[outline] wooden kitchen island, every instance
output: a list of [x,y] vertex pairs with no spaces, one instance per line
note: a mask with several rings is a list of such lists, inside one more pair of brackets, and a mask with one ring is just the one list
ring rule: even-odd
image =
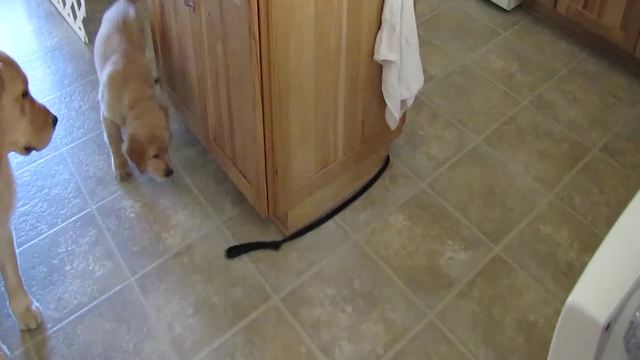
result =
[[375,173],[386,157],[388,144],[400,133],[401,128],[391,132],[384,119],[385,106],[381,90],[381,66],[372,59],[376,35],[380,25],[383,0],[148,0],[155,55],[162,84],[175,104],[187,112],[189,126],[238,188],[261,215],[271,217],[287,235],[329,211],[353,193]]

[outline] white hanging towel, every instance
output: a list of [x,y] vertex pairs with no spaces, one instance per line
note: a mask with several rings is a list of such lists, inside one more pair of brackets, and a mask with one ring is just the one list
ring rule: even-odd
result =
[[385,0],[382,17],[381,27],[377,36],[374,54],[374,60],[383,65],[382,90],[387,107],[385,117],[389,127],[393,130],[399,125],[401,117],[410,107],[413,103],[417,94],[424,84],[424,77],[420,55],[420,48],[414,6],[414,0]]

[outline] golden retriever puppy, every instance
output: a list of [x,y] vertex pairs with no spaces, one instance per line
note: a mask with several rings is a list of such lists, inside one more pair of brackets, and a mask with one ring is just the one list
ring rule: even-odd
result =
[[[146,59],[142,34],[136,20],[135,0],[118,0],[105,13],[95,41],[94,58],[100,85],[99,90],[99,97],[106,139],[111,151],[113,168],[117,180],[124,181],[130,177],[129,160],[143,173],[148,172],[158,179],[170,177],[173,173],[170,163],[169,149],[170,145],[170,130],[168,120],[167,109],[156,101],[154,80],[151,69]],[[122,132],[123,128],[127,134],[123,152],[123,143]]]
[[21,329],[32,329],[37,327],[41,321],[41,313],[37,303],[30,297],[25,288],[20,272],[12,231],[10,225],[10,218],[14,208],[15,194],[15,187],[13,175],[9,162],[8,154],[14,152],[27,156],[32,152],[44,149],[50,142],[58,120],[47,108],[33,98],[30,93],[27,78],[17,63],[5,53],[0,50],[0,271],[2,275],[10,307]]

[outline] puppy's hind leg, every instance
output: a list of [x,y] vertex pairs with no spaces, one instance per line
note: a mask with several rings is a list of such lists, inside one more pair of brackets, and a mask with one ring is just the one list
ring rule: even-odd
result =
[[5,287],[11,308],[21,330],[36,328],[42,320],[42,315],[38,305],[30,296],[26,290],[20,273],[13,235],[10,226],[5,220],[0,223],[0,271],[4,280]]
[[112,164],[116,179],[119,181],[125,181],[131,178],[131,173],[128,161],[122,150],[123,139],[120,126],[115,122],[106,117],[103,116],[103,122],[105,133],[105,137],[110,149],[112,160]]

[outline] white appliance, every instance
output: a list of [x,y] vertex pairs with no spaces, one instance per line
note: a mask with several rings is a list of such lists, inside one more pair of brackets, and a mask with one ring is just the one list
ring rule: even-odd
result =
[[524,1],[522,0],[490,0],[494,3],[507,10],[511,10]]
[[640,192],[638,192],[604,240],[585,269],[567,300],[560,315],[550,349],[548,360],[640,360]]

